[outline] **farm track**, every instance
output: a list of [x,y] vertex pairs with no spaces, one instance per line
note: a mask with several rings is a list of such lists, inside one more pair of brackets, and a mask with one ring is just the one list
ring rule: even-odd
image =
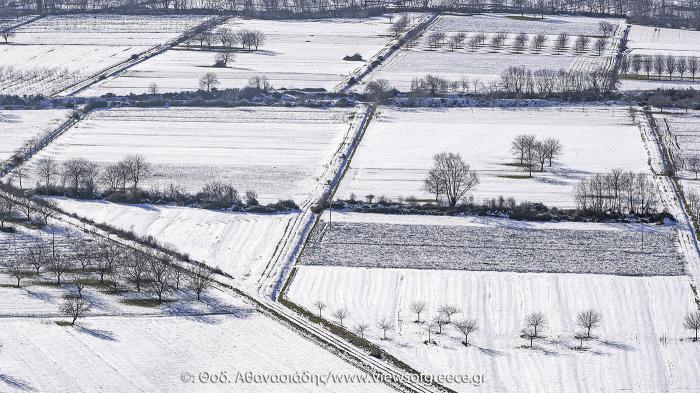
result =
[[76,95],[97,83],[120,74],[130,68],[164,52],[186,41],[201,32],[210,30],[224,23],[229,20],[232,16],[220,16],[207,20],[186,31],[176,38],[164,44],[159,45],[139,54],[137,58],[133,59],[129,59],[98,72],[94,75],[87,79],[72,85],[52,95],[52,97],[66,97]]
[[[664,151],[672,147],[665,145],[652,114],[649,109],[643,109],[644,121],[640,123],[640,129],[651,160],[650,164],[659,188],[662,192],[660,196],[663,204],[670,213],[676,218],[683,229],[679,231],[677,238],[682,252],[688,264],[688,272],[689,284],[695,288],[700,280],[700,246],[691,220],[686,211],[682,195],[676,183],[667,173],[672,164]],[[695,302],[700,305],[700,300],[696,294]]]

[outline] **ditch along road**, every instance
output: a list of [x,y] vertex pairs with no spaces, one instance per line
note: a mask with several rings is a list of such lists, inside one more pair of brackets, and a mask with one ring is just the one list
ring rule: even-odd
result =
[[[400,391],[426,393],[451,392],[451,390],[438,385],[424,382],[417,378],[408,378],[412,373],[390,362],[373,357],[365,350],[357,347],[342,337],[278,302],[278,296],[311,230],[320,217],[311,210],[319,200],[332,197],[340,182],[360,141],[376,110],[375,106],[361,105],[355,113],[355,116],[343,140],[317,180],[314,188],[300,206],[300,213],[288,224],[283,237],[278,244],[273,256],[265,268],[263,273],[253,285],[242,285],[234,279],[219,275],[215,275],[215,288],[232,291],[252,303],[263,313],[288,326],[362,370],[376,376],[389,386]],[[102,237],[134,249],[162,254],[162,251],[138,241],[122,238],[114,231],[98,227],[88,221],[58,210],[49,222],[57,225],[77,227],[84,232],[94,236]],[[192,273],[192,263],[181,259],[175,255],[170,255],[172,263]],[[0,191],[0,197],[12,197]]]
[[158,45],[138,54],[137,58],[131,58],[102,70],[90,77],[82,81],[76,83],[53,94],[52,97],[67,97],[76,95],[92,86],[109,78],[117,76],[128,69],[155,56],[159,55],[172,48],[191,39],[198,34],[212,29],[228,21],[233,16],[218,16],[206,20],[196,26],[189,29],[175,38],[163,44]]
[[675,148],[673,140],[666,135],[659,129],[659,125],[649,108],[633,109],[632,116],[634,122],[639,128],[650,159],[649,163],[660,194],[660,201],[665,209],[676,218],[678,227],[678,236],[679,248],[686,260],[687,278],[691,287],[696,305],[700,308],[700,301],[697,290],[700,279],[700,248],[693,223],[687,212],[686,205],[680,185],[675,175],[675,166],[670,153]]

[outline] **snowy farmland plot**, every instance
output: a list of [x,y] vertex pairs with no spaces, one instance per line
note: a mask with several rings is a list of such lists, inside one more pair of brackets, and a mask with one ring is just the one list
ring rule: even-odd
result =
[[[393,390],[383,384],[337,384],[332,382],[326,385],[265,383],[231,384],[184,383],[181,376],[185,371],[197,376],[202,372],[217,373],[226,372],[233,382],[237,372],[253,372],[258,374],[333,373],[363,375],[363,372],[287,327],[260,313],[239,299],[229,296],[215,300],[227,308],[212,315],[181,315],[166,313],[148,316],[115,313],[111,315],[82,318],[79,326],[59,326],[51,319],[27,318],[0,318],[0,328],[4,334],[0,359],[3,365],[0,387],[3,391],[74,392],[118,391],[123,392],[221,392],[224,386],[256,393],[275,392],[389,392]],[[52,318],[57,321],[65,318]]]
[[49,95],[57,93],[73,84],[88,78],[103,70],[175,38],[188,29],[206,20],[208,16],[142,16],[98,15],[92,16],[78,15],[48,16],[18,28],[9,45],[0,45],[0,94],[40,94]]
[[53,129],[66,120],[70,112],[66,110],[0,110],[0,139],[2,142],[0,145],[0,162],[7,160],[18,150],[34,139],[40,136],[42,133]]
[[[347,306],[349,316],[344,321],[345,326],[352,327],[362,323],[370,325],[364,336],[400,359],[428,374],[458,373],[483,374],[486,381],[477,388],[469,384],[447,385],[459,392],[485,391],[492,392],[578,392],[630,390],[647,393],[693,390],[700,385],[698,372],[700,347],[688,339],[691,332],[682,328],[682,317],[696,308],[688,277],[625,277],[605,275],[445,271],[433,270],[360,268],[319,266],[299,266],[287,297],[312,312],[318,312],[313,304],[319,299],[329,306],[324,312],[331,321],[331,311]],[[442,334],[431,334],[432,344],[425,344],[427,323],[417,324],[410,305],[417,301],[427,302],[420,319],[427,322],[437,315],[437,309],[444,304],[456,305],[461,311],[452,320],[475,318],[479,329],[469,336],[470,347],[462,345],[464,338],[452,325],[445,326]],[[580,343],[574,339],[577,313],[590,308],[598,310],[602,316],[600,327],[594,330],[594,339],[585,341],[583,351],[574,350]],[[534,340],[532,349],[519,332],[527,314],[542,311],[549,321],[542,338]],[[377,321],[385,318],[394,326],[383,341]]]
[[[680,57],[700,56],[700,31],[663,28],[649,26],[631,25],[628,37],[627,47],[630,58],[635,55],[650,56],[661,55],[666,56],[670,55]],[[621,90],[649,90],[659,88],[685,88],[692,87],[697,88],[700,78],[692,79],[688,72],[681,81],[677,74],[673,80],[665,76],[660,80],[622,79]]]
[[255,190],[261,203],[275,202],[280,199],[292,199],[301,204],[306,199],[318,176],[323,173],[351,127],[352,110],[340,109],[278,108],[250,108],[220,109],[182,108],[140,109],[131,108],[97,111],[68,131],[32,159],[27,166],[33,174],[33,163],[44,157],[51,157],[58,161],[79,157],[104,165],[122,160],[126,154],[141,154],[153,165],[152,176],[145,180],[144,189],[155,187],[164,188],[171,184],[178,184],[185,191],[198,192],[204,184],[218,181],[232,185],[242,193],[248,190]]
[[[532,70],[544,68],[587,71],[611,67],[623,28],[618,20],[608,20],[616,25],[616,29],[608,40],[606,47],[599,55],[590,45],[587,51],[575,53],[571,47],[577,36],[597,37],[601,35],[598,26],[601,19],[581,17],[548,17],[542,20],[518,20],[511,16],[501,15],[479,15],[473,16],[441,15],[431,24],[418,41],[417,45],[410,48],[403,48],[386,61],[371,74],[371,79],[386,79],[394,86],[403,91],[409,91],[413,78],[420,78],[429,74],[455,81],[460,81],[465,77],[471,83],[479,81],[478,89],[498,78],[503,70],[511,66],[523,66]],[[570,35],[570,43],[566,50],[555,51],[555,39],[560,32]],[[446,41],[456,33],[465,33],[466,37],[464,44],[456,48],[450,48]],[[527,42],[524,49],[516,50],[513,46],[516,35],[522,33],[527,34]],[[530,44],[537,34],[543,34],[548,38],[542,49],[532,48]],[[436,46],[430,46],[430,35],[437,32],[445,34],[447,40]],[[491,39],[499,33],[506,33],[505,42],[496,49],[490,45]],[[484,43],[473,47],[467,43],[480,32],[486,35]]]
[[283,236],[286,228],[299,213],[275,214],[258,214],[219,212],[195,208],[143,205],[130,206],[105,202],[95,202],[66,199],[54,199],[62,209],[100,223],[107,224],[143,237],[150,236],[159,243],[171,247],[181,253],[189,255],[192,259],[209,264],[233,276],[235,281],[241,284],[252,282],[260,278]]
[[[231,65],[225,68],[213,68],[217,52],[191,48],[181,45],[134,67],[119,76],[107,80],[83,92],[83,96],[96,96],[111,92],[116,94],[145,93],[153,82],[158,86],[158,91],[164,92],[200,89],[198,79],[206,72],[214,72],[220,82],[219,88],[245,87],[250,78],[256,76],[265,76],[275,88],[322,88],[333,90],[354,70],[362,66],[394,39],[389,32],[390,23],[388,17],[374,17],[363,20],[325,19],[316,21],[288,20],[253,20],[236,18],[221,26],[235,32],[244,29],[262,31],[267,37],[266,41],[257,51],[238,50]],[[344,56],[351,56],[358,52],[364,61],[343,61]]]
[[406,216],[384,216],[380,214],[335,214],[333,220],[316,226],[299,261],[307,265],[455,270],[477,270],[531,272],[615,274],[624,275],[680,275],[684,273],[684,260],[678,250],[676,228],[617,224],[535,223],[512,221],[507,219]]
[[[479,174],[481,183],[471,191],[476,202],[500,196],[521,201],[541,202],[548,205],[566,208],[575,206],[573,191],[578,182],[596,173],[604,173],[614,168],[638,172],[648,172],[647,156],[637,127],[631,123],[628,111],[623,107],[563,107],[534,110],[478,108],[471,109],[381,109],[379,115],[369,126],[336,195],[340,198],[349,198],[352,193],[363,199],[366,195],[385,196],[394,200],[411,196],[421,199],[433,199],[423,188],[423,182],[432,164],[432,156],[443,151],[460,153],[465,161]],[[563,146],[562,156],[543,172],[534,172],[531,179],[518,167],[511,153],[511,141],[519,134],[533,134],[540,138],[559,138]]]

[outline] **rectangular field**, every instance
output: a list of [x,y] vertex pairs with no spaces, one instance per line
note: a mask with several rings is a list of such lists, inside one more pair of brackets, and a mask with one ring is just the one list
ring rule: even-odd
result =
[[96,15],[77,15],[48,16],[18,28],[9,45],[0,45],[0,94],[54,94],[77,82],[94,75],[105,69],[128,59],[132,56],[173,39],[186,30],[209,18],[208,16],[144,16]]
[[30,173],[37,158],[51,157],[60,162],[79,156],[105,166],[118,161],[128,154],[141,154],[153,165],[152,176],[145,180],[144,188],[158,187],[163,188],[173,183],[190,192],[198,192],[204,184],[216,181],[230,184],[241,192],[256,190],[261,203],[274,202],[280,199],[293,199],[300,204],[306,199],[318,176],[323,173],[351,127],[352,109],[268,108],[204,109],[199,108],[139,109],[130,108],[97,111],[68,131],[32,159],[28,165]]
[[[313,303],[320,300],[328,304],[323,316],[335,323],[330,313],[341,307],[347,307],[349,315],[344,321],[345,326],[353,327],[362,322],[370,326],[364,336],[400,359],[428,374],[484,374],[486,382],[477,388],[469,384],[452,384],[447,386],[458,391],[565,393],[627,390],[648,393],[691,390],[700,383],[700,347],[688,339],[693,333],[683,328],[683,315],[697,309],[687,277],[626,277],[599,275],[539,274],[360,268],[319,266],[300,266],[297,271],[287,297],[314,313],[319,312]],[[442,334],[432,334],[433,344],[426,344],[428,323],[417,324],[410,306],[414,301],[426,301],[426,306],[421,316],[421,321],[431,321],[441,305],[452,304],[462,310],[451,319],[476,319],[479,329],[468,337],[472,346],[466,347],[460,342],[465,339],[452,325],[445,326]],[[576,313],[593,308],[602,314],[601,326],[593,331],[594,339],[584,341],[584,350],[575,349],[580,343],[572,337],[577,330]],[[519,332],[527,314],[539,311],[544,313],[549,324],[539,331],[543,337],[535,340],[531,349]],[[377,321],[385,318],[394,326],[383,341]]]
[[[638,128],[632,123],[625,107],[562,107],[534,109],[499,109],[485,108],[463,109],[382,109],[369,126],[336,195],[340,198],[347,198],[353,193],[360,199],[370,194],[394,199],[412,196],[422,199],[434,199],[423,188],[423,182],[432,164],[432,156],[443,151],[460,153],[465,161],[479,174],[481,183],[471,191],[476,202],[501,196],[522,201],[540,202],[548,205],[566,208],[575,206],[573,191],[578,182],[596,173],[604,173],[614,168],[638,172],[648,172],[648,159]],[[557,137],[563,145],[563,153],[552,167],[545,166],[545,172],[533,172],[533,178],[528,178],[511,154],[511,142],[519,134],[534,134],[538,138]]]
[[472,217],[468,218],[424,216],[397,216],[377,214],[335,214],[330,226],[326,217],[314,230],[300,260],[301,264],[360,267],[529,272],[610,274],[625,275],[683,275],[685,262],[678,249],[676,228],[639,225],[580,223],[532,223],[493,218]]
[[285,229],[298,213],[278,214],[254,214],[221,212],[192,208],[144,205],[125,205],[102,202],[80,201],[69,199],[55,199],[62,209],[97,222],[107,224],[126,231],[131,231],[140,236],[151,236],[161,244],[169,246],[181,253],[187,254],[194,260],[216,267],[233,276],[236,281],[242,284],[252,280],[253,282],[262,276],[268,263],[285,233]]
[[[422,35],[417,46],[410,48],[404,48],[396,53],[371,74],[371,79],[386,79],[394,86],[403,91],[409,91],[413,78],[419,78],[429,74],[455,81],[467,78],[472,85],[478,80],[479,85],[469,89],[481,89],[499,77],[502,71],[511,66],[523,66],[532,70],[544,68],[589,71],[602,67],[607,68],[611,67],[623,29],[619,20],[609,20],[618,26],[601,55],[591,49],[579,54],[574,52],[571,47],[577,36],[600,36],[598,24],[602,19],[579,17],[550,17],[540,20],[521,20],[505,15],[480,15],[472,16],[450,15],[441,15]],[[457,33],[465,33],[467,37],[464,45],[452,50],[445,42],[438,47],[430,47],[428,43],[429,37],[434,32],[444,33],[448,38]],[[536,34],[545,34],[547,41],[541,50],[536,50],[527,45],[523,51],[513,50],[513,41],[518,33],[527,34],[529,44]],[[554,51],[554,41],[558,33],[568,33],[571,37],[569,47],[560,53]],[[478,33],[484,33],[487,37],[486,42],[477,48],[470,47],[467,42]],[[489,42],[498,33],[504,33],[508,36],[502,48],[492,48]]]
[[[323,88],[333,91],[349,73],[371,60],[373,56],[393,40],[389,33],[390,22],[388,17],[380,16],[363,20],[341,19],[327,19],[312,21],[288,20],[259,20],[236,18],[221,26],[234,32],[244,29],[258,30],[267,35],[266,42],[256,51],[238,49],[232,64],[225,68],[213,68],[217,52],[200,48],[190,48],[184,45],[155,57],[132,68],[121,75],[107,80],[82,93],[86,96],[101,95],[110,92],[118,94],[144,93],[153,82],[157,85],[159,91],[164,92],[199,89],[198,79],[206,72],[214,72],[220,82],[219,88],[245,87],[250,78],[256,76],[266,76],[275,88]],[[346,61],[342,58],[356,53],[362,55],[364,61]]]
[[51,130],[61,124],[68,116],[70,112],[67,110],[0,110],[0,139],[2,142],[0,145],[0,162],[9,159],[17,150],[22,148],[28,142],[35,138],[39,137],[43,132]]

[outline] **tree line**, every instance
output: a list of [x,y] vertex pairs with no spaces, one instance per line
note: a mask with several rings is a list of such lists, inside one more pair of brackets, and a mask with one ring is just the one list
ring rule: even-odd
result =
[[607,174],[596,174],[578,183],[575,188],[574,197],[578,208],[598,213],[609,212],[616,214],[651,214],[656,212],[659,199],[658,189],[651,176],[644,173],[636,173],[619,169],[613,169]]
[[[421,317],[428,313],[426,301],[412,301],[409,306],[410,311],[415,315],[414,323],[423,326],[426,339],[422,342],[427,345],[438,345],[433,337],[444,334],[446,328],[451,327],[464,337],[461,343],[465,346],[471,346],[469,336],[480,329],[477,319],[467,317],[456,320],[455,316],[462,313],[462,309],[453,304],[444,304],[439,306],[434,314],[433,318]],[[602,314],[593,308],[579,312],[576,316],[575,323],[577,329],[572,336],[580,345],[571,349],[584,350],[584,341],[595,339],[595,329],[599,328],[602,322]],[[545,332],[548,325],[548,318],[543,312],[533,312],[526,315],[522,323],[518,336],[526,340],[526,347],[533,348],[534,340],[547,338]],[[330,315],[341,328],[350,330],[362,338],[370,331],[372,324],[360,322],[351,327],[346,327],[344,323],[351,315],[346,306],[331,310]],[[397,329],[391,318],[386,317],[376,320],[374,325],[378,332],[381,332],[380,340],[391,340],[389,333]],[[693,341],[697,341],[700,328],[700,312],[689,312],[683,320],[684,327],[695,332]],[[325,318],[323,312],[328,306],[323,300],[316,300],[313,305],[319,319]]]
[[693,82],[699,70],[700,61],[697,56],[686,56],[664,55],[660,54],[652,55],[642,55],[636,54],[623,56],[620,62],[620,72],[627,77],[633,77],[629,72],[634,72],[634,77],[643,77],[645,73],[647,79],[654,75],[659,79],[667,75],[669,80],[673,80],[673,76],[677,74],[678,80],[683,80],[684,75],[690,75]]

